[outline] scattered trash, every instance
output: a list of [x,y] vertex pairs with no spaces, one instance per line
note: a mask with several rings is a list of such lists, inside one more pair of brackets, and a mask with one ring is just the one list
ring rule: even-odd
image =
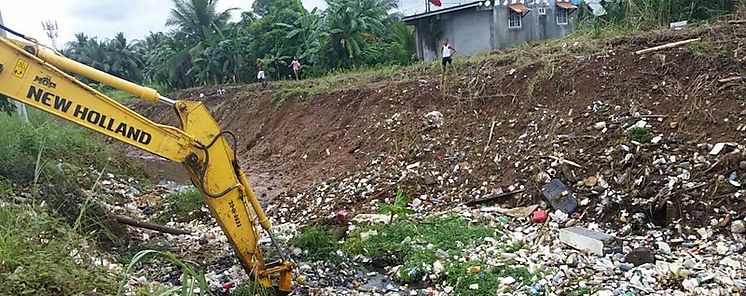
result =
[[533,213],[539,205],[528,205],[530,206],[519,207],[510,209],[506,209],[498,207],[489,207],[481,208],[480,211],[485,212],[497,212],[511,217],[520,218],[527,217]]
[[548,217],[547,212],[543,210],[537,210],[532,213],[531,212],[531,217],[530,219],[532,223],[542,223],[546,221]]
[[687,27],[688,23],[689,22],[685,20],[683,21],[673,22],[669,24],[670,28],[674,30],[681,30]]
[[746,228],[743,220],[736,220],[731,223],[731,232],[737,234],[741,234],[745,232],[746,232]]
[[425,115],[426,122],[427,126],[431,127],[438,128],[442,127],[445,121],[442,113],[438,111],[431,111]]
[[347,220],[349,213],[347,210],[343,209],[339,211],[338,211],[336,216],[337,216],[338,221],[341,223],[345,223]]
[[558,179],[554,179],[544,186],[542,193],[545,199],[551,204],[552,208],[560,210],[568,214],[570,214],[577,211],[578,206],[577,201],[573,195],[565,185]]
[[631,250],[625,257],[625,261],[635,266],[639,266],[648,263],[655,263],[655,259],[653,251],[650,249],[645,247],[641,247]]

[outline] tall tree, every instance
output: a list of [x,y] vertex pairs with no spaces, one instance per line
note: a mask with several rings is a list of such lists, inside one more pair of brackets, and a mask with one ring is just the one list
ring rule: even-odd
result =
[[[164,61],[167,66],[173,67],[177,73],[185,73],[191,77],[179,79],[175,79],[173,71],[169,74],[170,82],[176,84],[173,86],[181,86],[181,83],[188,83],[195,80],[200,70],[204,70],[205,65],[212,64],[212,61],[201,61],[195,65],[194,61],[203,56],[206,49],[206,42],[221,30],[226,25],[230,18],[232,12],[235,8],[228,9],[218,13],[216,6],[218,0],[173,0],[175,7],[172,9],[171,14],[166,23],[167,26],[179,28],[177,34],[181,34],[182,40],[192,45],[178,48],[172,47],[171,55]],[[205,73],[202,73],[199,78],[204,79],[211,76]]]
[[171,27],[177,27],[189,37],[196,37],[201,41],[206,40],[208,32],[214,32],[215,29],[224,26],[229,20],[231,16],[231,11],[236,9],[234,7],[218,13],[216,8],[217,0],[173,0],[175,6],[171,11],[170,15],[165,24]]
[[389,11],[397,7],[397,0],[328,0],[328,7],[325,13],[325,23],[327,32],[330,37],[327,41],[326,48],[337,60],[331,60],[333,67],[348,65],[359,65],[362,61],[362,55],[366,48],[368,42],[383,35],[386,30],[384,23],[389,17]]
[[142,63],[142,61],[135,51],[135,44],[128,42],[123,33],[120,32],[112,39],[107,42],[107,47],[108,51],[107,56],[107,62],[110,66],[110,73],[125,79],[135,81],[139,80],[140,70]]

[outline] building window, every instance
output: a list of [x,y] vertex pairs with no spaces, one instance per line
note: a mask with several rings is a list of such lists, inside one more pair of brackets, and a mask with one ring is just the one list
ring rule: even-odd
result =
[[556,21],[558,25],[566,25],[568,24],[569,12],[569,11],[570,10],[558,7],[555,9],[556,13]]
[[546,15],[546,8],[544,7],[539,7],[537,10],[539,15]]
[[522,26],[521,22],[522,18],[522,17],[521,13],[511,10],[509,12],[509,28],[521,28]]

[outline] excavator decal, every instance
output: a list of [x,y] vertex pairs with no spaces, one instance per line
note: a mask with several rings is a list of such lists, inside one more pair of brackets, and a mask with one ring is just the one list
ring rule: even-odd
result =
[[[105,115],[100,112],[81,105],[76,105],[73,112],[73,116],[81,120],[88,122],[106,130],[120,134],[125,137],[136,141],[142,144],[146,145],[150,143],[152,139],[152,135],[147,132],[129,125],[124,122],[118,122],[115,118]],[[72,101],[55,94],[36,87],[31,84],[26,97],[47,106],[66,113],[69,113],[73,104]]]

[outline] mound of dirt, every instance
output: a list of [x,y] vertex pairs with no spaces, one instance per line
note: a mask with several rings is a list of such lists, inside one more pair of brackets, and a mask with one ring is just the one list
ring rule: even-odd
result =
[[[718,24],[677,31],[652,32],[642,36],[601,39],[579,37],[495,53],[457,64],[457,73],[441,79],[435,64],[423,64],[395,71],[345,79],[271,83],[266,89],[258,85],[223,85],[180,91],[173,97],[204,101],[224,128],[239,136],[239,155],[260,196],[269,201],[271,214],[281,221],[306,221],[327,216],[341,209],[362,212],[372,209],[371,199],[390,199],[399,186],[414,199],[410,205],[426,212],[520,188],[526,191],[500,200],[504,205],[515,206],[541,202],[540,189],[550,179],[559,178],[572,188],[589,216],[613,222],[621,209],[669,221],[677,219],[696,225],[708,223],[713,215],[743,216],[746,205],[740,193],[746,162],[742,167],[746,109],[743,96],[746,85],[741,78],[719,83],[721,79],[744,74],[746,25]],[[169,107],[137,104],[134,109],[161,123],[176,124],[175,117]],[[636,50],[697,37],[702,41],[636,56]],[[716,143],[729,143],[721,153],[710,153]],[[637,127],[642,139],[630,132]]]

